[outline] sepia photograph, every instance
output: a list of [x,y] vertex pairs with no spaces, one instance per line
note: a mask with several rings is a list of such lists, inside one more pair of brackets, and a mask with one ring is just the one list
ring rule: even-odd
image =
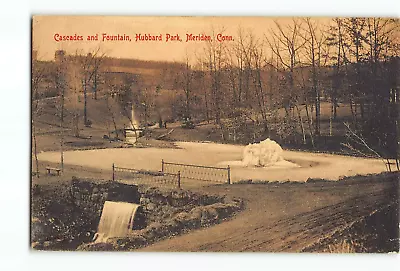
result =
[[30,251],[200,252],[329,253],[399,253],[400,131],[400,30],[399,17],[306,17],[142,16],[32,15],[31,20],[31,60],[30,119],[31,123],[30,184]]

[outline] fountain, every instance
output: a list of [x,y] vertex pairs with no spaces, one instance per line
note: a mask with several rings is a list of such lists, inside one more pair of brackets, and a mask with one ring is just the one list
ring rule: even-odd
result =
[[135,215],[140,205],[131,203],[123,202],[119,202],[105,201],[102,212],[97,232],[94,237],[94,242],[97,243],[106,242],[108,238],[115,237],[126,237],[133,228]]
[[283,151],[280,145],[274,141],[267,138],[267,139],[258,143],[250,144],[246,146],[243,152],[243,156],[242,165],[245,166],[252,166],[263,167],[275,165],[275,164],[284,160],[282,155]]
[[244,148],[242,156],[242,160],[228,161],[224,161],[217,164],[219,165],[243,168],[254,168],[277,169],[297,168],[301,166],[296,164],[289,161],[284,160],[283,155],[283,150],[279,144],[268,138],[258,143],[249,144]]
[[143,129],[139,128],[139,123],[136,118],[134,108],[132,103],[131,105],[131,111],[130,124],[129,128],[126,128],[125,131],[125,137],[127,142],[131,144],[135,144],[137,141],[137,140],[141,135],[143,131]]

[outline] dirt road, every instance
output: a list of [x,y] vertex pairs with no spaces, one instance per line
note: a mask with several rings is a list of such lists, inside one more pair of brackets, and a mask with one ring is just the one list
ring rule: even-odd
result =
[[245,210],[230,221],[208,228],[199,230],[180,236],[162,241],[140,250],[141,251],[150,251],[223,252],[233,251],[238,252],[297,252],[317,242],[322,238],[329,236],[360,218],[390,203],[391,198],[398,196],[398,183],[392,182],[371,182],[365,181],[360,189],[360,184],[349,184],[344,182],[317,184],[297,184],[263,185],[259,184],[247,185],[216,186],[205,188],[213,192],[239,196],[245,199],[247,204]]

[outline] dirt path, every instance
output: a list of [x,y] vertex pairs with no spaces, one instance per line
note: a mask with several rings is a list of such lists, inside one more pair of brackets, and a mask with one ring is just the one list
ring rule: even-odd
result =
[[316,242],[321,238],[331,235],[337,230],[387,204],[390,198],[390,193],[396,193],[398,186],[392,182],[374,183],[365,183],[361,190],[359,184],[346,184],[342,182],[334,184],[282,184],[278,186],[270,185],[242,185],[222,186],[209,188],[213,193],[217,192],[244,197],[247,203],[246,210],[230,221],[205,229],[200,230],[177,237],[165,240],[140,250],[141,251],[186,251],[191,252],[195,251],[220,252],[238,251],[279,252],[296,252]]
[[[80,151],[66,151],[64,158],[66,164],[96,168],[110,171],[112,163],[122,167],[151,170],[161,170],[161,158],[171,162],[215,166],[228,165],[230,161],[240,161],[242,158],[243,146],[211,143],[203,143],[181,142],[177,143],[180,149],[144,148],[110,149],[103,149]],[[374,159],[367,159],[336,155],[289,151],[284,151],[283,155],[285,159],[301,165],[301,168],[291,168],[291,169],[275,167],[271,168],[249,168],[232,166],[231,175],[233,182],[246,179],[277,181],[305,181],[309,178],[323,178],[333,180],[337,180],[343,176],[349,176],[361,174],[379,173],[386,170],[384,163],[380,160]],[[39,154],[40,161],[55,162],[59,161],[59,152],[44,152]]]

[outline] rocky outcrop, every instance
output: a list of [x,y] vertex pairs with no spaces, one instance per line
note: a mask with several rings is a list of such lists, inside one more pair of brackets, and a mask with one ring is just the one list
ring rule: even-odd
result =
[[[79,180],[75,177],[69,184],[60,186],[48,185],[35,185],[32,190],[32,216],[31,239],[33,248],[43,250],[73,250],[77,249],[84,250],[126,250],[144,246],[164,238],[180,234],[196,228],[209,226],[224,220],[243,208],[243,200],[215,195],[196,193],[189,191],[177,189],[163,189],[145,186],[128,185],[115,182],[100,182],[93,180]],[[126,238],[116,238],[108,240],[107,243],[90,244],[96,232],[100,219],[103,206],[105,201],[120,201],[141,204],[141,211],[135,215],[134,231]]]
[[50,185],[35,185],[32,189],[32,206],[31,237],[32,247],[36,249],[57,250],[57,249],[70,250],[74,249],[82,243],[91,241],[97,229],[104,203],[106,200],[115,201],[122,201],[134,203],[139,203],[140,197],[137,186],[128,185],[115,182],[111,182],[97,183],[92,180],[80,180],[74,177],[71,182],[67,184],[58,186]]
[[97,251],[102,250],[106,251],[111,250],[132,250],[155,242],[165,238],[178,235],[191,230],[212,225],[218,223],[231,216],[236,212],[243,208],[243,202],[238,199],[234,199],[224,198],[223,202],[214,203],[209,205],[203,205],[192,208],[190,211],[181,211],[165,219],[152,222],[144,229],[138,231],[134,231],[131,235],[125,238],[117,238],[111,239],[107,242],[108,244],[101,243],[95,244],[85,244],[79,247],[78,250],[93,251]]

